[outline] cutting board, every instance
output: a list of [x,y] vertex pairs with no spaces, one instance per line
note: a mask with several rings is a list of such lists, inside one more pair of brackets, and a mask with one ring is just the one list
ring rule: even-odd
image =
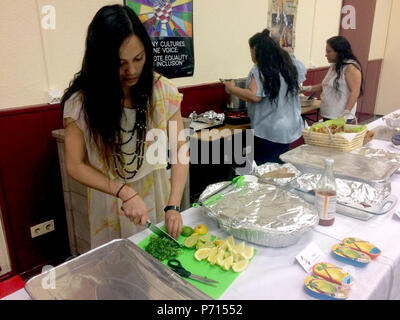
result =
[[[234,281],[239,276],[241,272],[236,272],[223,270],[220,266],[216,265],[213,266],[206,260],[199,261],[194,258],[195,249],[183,248],[181,255],[177,259],[181,262],[182,266],[193,274],[219,281],[216,287],[209,286],[198,281],[187,278],[184,279],[214,299],[218,299]],[[151,237],[156,235],[150,235],[141,241],[138,246],[144,250],[149,242]],[[178,239],[179,243],[183,244],[185,238],[181,235]],[[161,262],[167,266],[168,259]],[[165,227],[160,228],[165,231]],[[246,270],[242,271],[246,273]],[[255,250],[253,256],[255,255]]]

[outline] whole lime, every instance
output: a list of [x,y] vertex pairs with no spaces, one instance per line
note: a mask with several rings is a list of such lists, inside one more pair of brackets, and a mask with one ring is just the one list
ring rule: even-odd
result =
[[188,226],[183,226],[182,228],[182,232],[181,234],[186,237],[187,237],[193,234],[194,232],[193,228],[192,228]]

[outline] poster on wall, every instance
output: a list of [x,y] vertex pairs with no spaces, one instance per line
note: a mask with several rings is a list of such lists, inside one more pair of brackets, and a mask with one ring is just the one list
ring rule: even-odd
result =
[[278,41],[283,48],[287,49],[288,52],[293,53],[295,46],[295,30],[298,4],[298,0],[269,0],[269,8],[267,21],[267,25],[271,33],[271,37]]
[[168,78],[172,78],[192,76],[194,71],[193,29],[193,11],[192,0],[125,0],[125,4],[134,10],[145,27],[152,41],[154,57],[154,69]]

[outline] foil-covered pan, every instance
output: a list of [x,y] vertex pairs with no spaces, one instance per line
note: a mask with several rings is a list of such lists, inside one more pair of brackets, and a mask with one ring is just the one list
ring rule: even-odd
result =
[[[337,178],[336,181],[337,191],[337,202],[358,208],[364,210],[369,208],[380,207],[384,201],[391,193],[391,186],[389,183],[385,184],[379,184],[378,187],[374,187],[366,183]],[[311,192],[313,193],[320,178],[321,178],[321,174],[314,174],[308,173],[300,176],[291,182],[292,187],[303,192]]]
[[188,282],[129,240],[125,239],[117,239],[90,251],[30,279],[26,284],[25,289],[32,299],[39,300],[204,300],[212,299]]
[[[313,228],[319,221],[318,215],[314,207],[296,195],[271,184],[264,184],[256,182],[250,182],[239,188],[234,188],[223,194],[217,201],[209,202],[203,206],[207,215],[213,218],[218,222],[220,227],[237,238],[260,245],[271,247],[286,247],[295,244],[303,234]],[[201,195],[200,199],[207,198],[210,193],[222,186],[226,185],[226,182],[221,182],[207,187]]]
[[357,154],[347,152],[343,152],[330,148],[321,147],[304,144],[285,153],[280,156],[281,160],[285,162],[291,163],[304,173],[321,173],[324,169],[324,159],[329,158],[334,159],[334,163],[333,170],[336,177],[370,183],[378,183],[387,182],[391,175],[400,168],[400,164],[383,161]]
[[260,182],[269,183],[279,186],[285,186],[298,177],[302,174],[296,167],[289,163],[284,164],[272,163],[267,163],[257,166],[254,161],[252,171],[252,173],[254,176],[258,177]]
[[[374,186],[361,182],[336,178],[337,190],[337,203],[336,210],[338,213],[362,220],[368,220],[375,215],[381,215],[390,211],[397,203],[397,197],[391,193],[391,187],[390,183],[382,184],[377,184]],[[294,188],[294,192],[304,199],[306,201],[313,204],[315,199],[315,189],[318,181],[321,176],[320,174],[312,174],[308,173],[302,175],[290,183],[290,187]]]
[[192,121],[200,122],[214,125],[218,125],[223,123],[225,119],[225,114],[223,113],[216,113],[216,112],[212,110],[204,112],[198,115],[195,111],[190,114],[189,117]]

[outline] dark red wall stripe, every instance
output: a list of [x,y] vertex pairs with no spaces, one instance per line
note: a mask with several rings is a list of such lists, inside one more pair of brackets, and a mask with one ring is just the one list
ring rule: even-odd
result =
[[[369,55],[371,40],[373,25],[376,4],[376,0],[344,0],[342,6],[350,5],[355,8],[356,18],[356,29],[343,29],[340,23],[340,30],[339,34],[347,38],[352,46],[353,51],[360,61],[364,71],[367,67]],[[345,15],[347,14],[342,14],[342,20]]]
[[[358,106],[357,111],[364,113],[374,113],[377,88],[378,86],[379,76],[376,72],[378,67],[374,63],[370,64],[368,60],[369,56],[373,26],[376,4],[376,0],[343,0],[343,6],[350,5],[355,8],[356,18],[356,29],[343,29],[342,24],[340,24],[340,29],[339,34],[345,37],[350,43],[355,54],[360,61],[364,74],[365,88],[366,94],[358,100]],[[341,15],[343,19],[348,13],[345,13]],[[369,71],[369,67],[373,68],[373,70]]]
[[[51,131],[62,127],[61,108],[57,106],[46,106],[14,110],[0,111],[0,143],[1,147],[0,162],[0,194],[2,198],[0,203],[5,225],[14,271],[22,275],[42,264],[51,264],[54,259],[62,259],[70,256],[63,195],[56,140],[52,136]],[[52,219],[55,223],[55,231],[36,238],[31,238],[30,227]]]

